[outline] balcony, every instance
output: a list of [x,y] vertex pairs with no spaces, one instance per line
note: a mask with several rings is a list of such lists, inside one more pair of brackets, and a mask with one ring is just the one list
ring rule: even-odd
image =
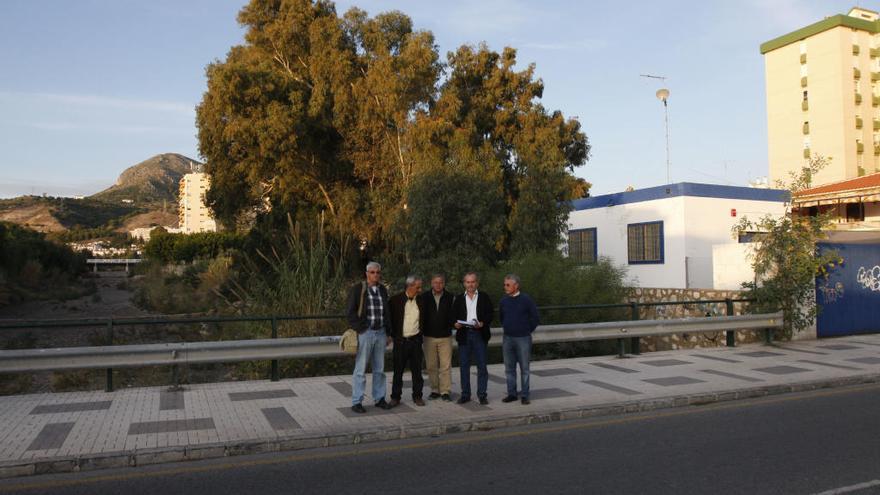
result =
[[802,109],[803,111],[807,111],[809,108],[808,100],[803,100],[802,103]]
[[880,57],[880,48],[871,48],[869,54],[870,52],[870,57],[875,58]]
[[860,53],[860,49],[859,45],[855,44],[853,44],[852,47],[852,53],[853,55],[857,55]]
[[863,119],[859,117],[856,117],[855,119],[855,123],[856,129],[862,129],[863,125]]
[[876,130],[880,130],[880,120],[874,119],[873,122],[873,130],[878,131]]
[[876,107],[879,106],[880,106],[880,96],[874,95],[876,96],[872,96],[872,105]]
[[856,93],[854,99],[854,101],[856,105],[860,105],[862,101],[862,96],[860,93]]
[[800,81],[801,87],[806,87],[807,85],[807,76],[803,76]]
[[854,79],[860,79],[861,75],[861,73],[859,69],[855,67],[853,67],[853,75]]
[[871,75],[871,81],[873,82],[880,81],[880,72],[873,72],[872,70]]
[[804,148],[803,153],[803,157],[806,159],[810,159],[811,154],[810,153],[810,149],[808,148]]
[[807,54],[805,53],[801,53],[800,56],[800,63],[802,64],[806,64],[807,60]]
[[863,153],[864,151],[864,144],[861,142],[857,142],[856,145],[857,153]]
[[803,133],[804,135],[808,135],[810,131],[809,123],[804,123],[803,126]]
[[876,156],[880,156],[880,144],[875,144],[873,148],[874,148],[874,155]]

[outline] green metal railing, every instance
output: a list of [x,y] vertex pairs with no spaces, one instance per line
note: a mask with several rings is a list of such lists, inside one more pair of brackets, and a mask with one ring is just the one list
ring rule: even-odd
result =
[[[113,345],[116,337],[115,327],[142,325],[168,325],[241,323],[245,322],[268,323],[270,327],[270,338],[278,339],[278,326],[280,322],[294,321],[344,320],[345,315],[340,314],[299,316],[293,315],[240,316],[213,316],[114,318],[51,320],[0,321],[0,331],[5,330],[44,328],[80,328],[85,327],[104,328],[104,345]],[[752,303],[754,299],[736,298],[681,301],[668,301],[641,303],[634,302],[626,303],[542,306],[538,308],[542,315],[554,311],[628,309],[630,321],[640,320],[640,312],[642,308],[712,304],[724,304],[725,315],[734,317],[734,303]],[[630,354],[640,354],[640,337],[617,339],[618,356],[626,355],[627,340]],[[270,379],[277,382],[280,378],[278,360],[271,360]],[[105,388],[108,392],[113,390],[113,368],[106,368]],[[727,330],[726,335],[726,346],[735,347],[735,330]],[[178,370],[175,364],[172,368],[172,380],[175,386],[178,382]],[[772,330],[765,330],[765,341],[769,344],[772,340]]]

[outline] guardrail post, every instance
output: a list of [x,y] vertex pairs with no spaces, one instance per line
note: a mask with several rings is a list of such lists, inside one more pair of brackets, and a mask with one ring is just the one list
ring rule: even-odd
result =
[[[735,330],[727,330],[726,333],[726,345],[729,347],[735,347]],[[733,302],[731,298],[725,298],[726,312],[726,316],[734,316],[734,307]]]
[[773,340],[773,329],[771,328],[766,328],[764,331],[765,340],[765,344],[772,344]]
[[618,338],[617,340],[618,352],[618,357],[620,358],[624,358],[625,356],[625,339],[623,338]]
[[[105,372],[106,377],[105,380],[105,392],[112,392],[114,388],[113,385],[113,368],[107,368]],[[106,340],[106,345],[113,345],[114,333],[113,324],[113,320],[114,319],[110,318],[107,323]]]
[[[630,341],[631,353],[636,355],[640,354],[640,337],[632,337]],[[635,321],[640,319],[639,314],[639,307],[638,303],[630,303],[631,316],[631,320]]]
[[[271,361],[271,381],[279,381],[279,376],[278,361],[279,360],[275,359]],[[278,335],[277,326],[277,320],[274,315],[271,320],[271,339],[277,339]]]

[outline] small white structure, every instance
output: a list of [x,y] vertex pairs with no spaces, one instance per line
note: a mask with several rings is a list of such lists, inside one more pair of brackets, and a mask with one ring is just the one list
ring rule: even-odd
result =
[[[755,220],[766,215],[783,215],[790,195],[789,191],[685,182],[576,200],[569,216],[567,254],[586,264],[593,263],[600,257],[609,257],[615,264],[628,266],[628,284],[648,288],[716,288],[713,279],[713,245],[737,243],[732,237],[732,228],[744,215]],[[725,268],[725,279],[745,276],[731,288],[739,288],[739,283],[752,279],[739,260],[730,260],[739,266]]]

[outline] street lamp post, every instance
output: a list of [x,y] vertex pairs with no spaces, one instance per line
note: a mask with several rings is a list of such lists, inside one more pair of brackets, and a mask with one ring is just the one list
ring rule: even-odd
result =
[[671,183],[670,172],[670,160],[669,137],[668,114],[668,106],[667,101],[671,92],[665,88],[661,88],[656,93],[656,97],[663,102],[664,108],[665,137],[666,139],[666,156],[667,178],[667,184]]

